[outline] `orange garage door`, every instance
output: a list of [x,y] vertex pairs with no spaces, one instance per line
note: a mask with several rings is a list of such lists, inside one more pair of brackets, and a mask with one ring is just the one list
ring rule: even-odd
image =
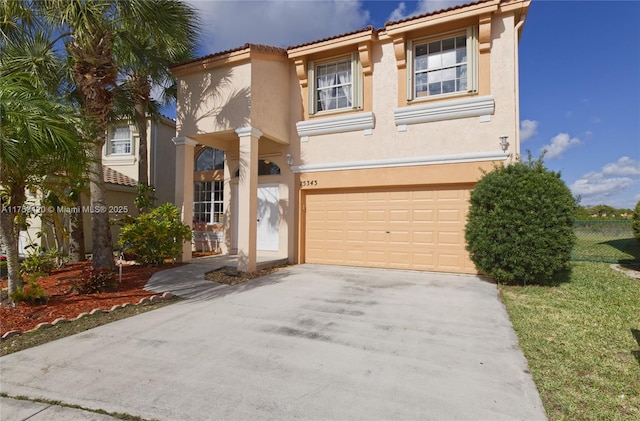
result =
[[376,190],[369,189],[309,192],[306,196],[306,213],[305,262],[312,263],[392,268],[462,273],[477,273],[465,249],[464,231],[469,195],[472,186],[457,186],[453,187],[425,187]]

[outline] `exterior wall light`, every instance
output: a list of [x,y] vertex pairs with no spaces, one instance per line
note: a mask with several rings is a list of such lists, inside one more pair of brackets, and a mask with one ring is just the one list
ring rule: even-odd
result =
[[291,166],[293,165],[294,161],[291,155],[292,154],[287,153],[285,157],[285,160],[288,165]]
[[500,136],[500,146],[505,153],[508,148],[509,147],[508,136]]

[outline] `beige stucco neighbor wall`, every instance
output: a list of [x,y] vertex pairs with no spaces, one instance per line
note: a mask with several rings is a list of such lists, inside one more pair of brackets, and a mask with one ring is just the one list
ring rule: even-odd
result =
[[[147,149],[148,175],[149,183],[156,187],[157,204],[174,201],[175,157],[175,147],[171,140],[175,135],[175,126],[174,122],[165,117],[161,117],[157,120],[148,119],[147,126]],[[139,132],[134,124],[129,124],[132,136],[131,155],[108,155],[107,150],[108,144],[103,149],[103,164],[133,179],[138,181],[139,165],[139,152],[140,137]]]
[[163,121],[159,121],[153,125],[153,129],[150,134],[153,146],[149,152],[150,156],[149,163],[150,176],[149,179],[156,189],[155,197],[157,198],[156,205],[167,203],[173,203],[175,199],[175,161],[176,163],[175,148],[172,139],[175,135],[175,126],[172,124],[167,124]]

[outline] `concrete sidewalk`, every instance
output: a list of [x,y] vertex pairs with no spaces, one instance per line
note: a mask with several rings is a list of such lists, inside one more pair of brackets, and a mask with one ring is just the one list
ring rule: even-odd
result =
[[119,419],[117,418],[90,411],[45,403],[36,402],[25,400],[0,397],[0,420],[5,421],[23,421],[27,420],[32,421],[46,421],[63,420],[67,421],[71,420],[76,421],[111,421]]
[[[191,260],[185,265],[153,274],[150,280],[145,286],[146,290],[159,293],[170,292],[182,298],[197,299],[209,299],[219,296],[232,287],[207,280],[203,277],[208,272],[225,267],[237,267],[237,255],[218,255],[208,257],[202,257]],[[257,270],[288,263],[286,259],[270,258],[258,256]]]
[[544,410],[512,327],[495,286],[476,277],[406,271],[308,265],[298,265],[240,285],[199,292],[191,299],[0,358],[2,373],[0,391],[11,396],[22,395],[159,420],[262,419],[374,419],[545,420]]

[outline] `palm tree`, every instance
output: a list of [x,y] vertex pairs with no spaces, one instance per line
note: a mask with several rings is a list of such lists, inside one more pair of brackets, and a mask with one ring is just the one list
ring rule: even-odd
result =
[[112,45],[117,17],[115,6],[127,3],[117,1],[47,0],[37,4],[51,25],[60,25],[59,32],[69,35],[64,40],[74,81],[81,100],[82,111],[89,126],[88,134],[93,141],[89,150],[90,163],[88,174],[90,185],[90,204],[92,211],[93,267],[115,268],[108,213],[106,211],[106,199],[102,165],[102,148],[105,142],[107,129],[107,118],[112,105],[113,94],[112,89],[116,82],[117,72],[112,51]]
[[25,72],[0,72],[0,204],[2,208],[0,215],[0,233],[7,249],[7,264],[10,295],[23,285],[18,272],[18,237],[28,188],[39,184],[43,176],[75,167],[78,172],[83,167],[85,149],[80,140],[77,128],[82,122],[75,109],[61,103],[42,87],[33,83],[33,75]]
[[[117,56],[125,81],[121,86],[126,92],[125,98],[129,99],[127,117],[131,117],[138,129],[140,135],[139,152],[138,182],[148,184],[147,115],[152,113],[157,107],[152,106],[151,97],[152,85],[163,87],[173,85],[175,81],[169,69],[170,65],[192,59],[196,44],[198,22],[195,10],[185,3],[173,0],[155,1],[154,7],[162,11],[162,22],[152,21],[134,22],[130,25],[126,25],[125,30],[120,36],[128,42],[118,44]],[[167,89],[165,93],[172,91]]]
[[[109,114],[112,108],[120,63],[114,51],[136,51],[138,63],[149,61],[146,50],[140,50],[135,47],[137,40],[132,34],[142,39],[149,35],[151,45],[159,45],[150,49],[156,52],[173,44],[165,39],[174,35],[174,20],[182,21],[178,11],[189,12],[181,8],[176,0],[131,0],[127,1],[113,0],[44,0],[37,3],[50,24],[59,24],[59,31],[70,35],[64,39],[75,83],[81,98],[81,104],[85,117],[92,125],[91,135],[94,140],[90,149],[91,164],[89,172],[91,208],[99,211],[106,208],[102,163],[102,149],[106,140]],[[105,212],[92,213],[93,267],[114,268],[113,250],[109,224],[109,215]],[[149,97],[145,90],[139,89],[140,102]],[[144,125],[146,133],[146,108],[140,111],[144,116]],[[123,59],[121,64],[133,62]],[[148,75],[148,81],[154,75]],[[193,12],[186,15],[193,16]]]
[[0,234],[6,246],[10,294],[16,291],[22,283],[18,273],[18,235],[27,215],[25,211],[26,189],[36,188],[45,176],[57,174],[81,174],[85,163],[85,148],[80,139],[78,128],[82,127],[82,121],[76,109],[64,101],[61,95],[65,85],[64,65],[54,49],[55,43],[46,28],[33,13],[32,4],[27,2],[0,0],[0,48],[3,53],[0,57],[0,201],[3,211],[0,215]]

